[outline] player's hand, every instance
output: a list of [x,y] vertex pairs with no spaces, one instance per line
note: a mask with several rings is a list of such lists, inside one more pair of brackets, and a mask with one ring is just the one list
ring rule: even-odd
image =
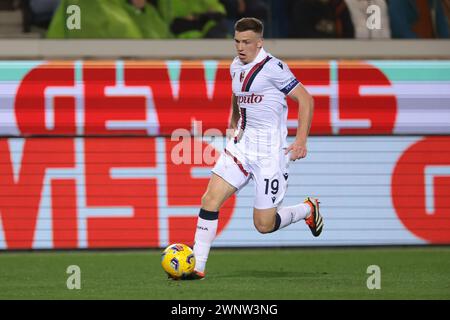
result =
[[226,140],[229,140],[234,138],[236,132],[236,128],[232,126],[231,126],[227,129],[226,130]]
[[290,159],[294,161],[300,159],[305,158],[307,154],[307,152],[306,143],[301,142],[296,140],[294,143],[293,143],[286,149],[285,154],[291,152],[290,157]]

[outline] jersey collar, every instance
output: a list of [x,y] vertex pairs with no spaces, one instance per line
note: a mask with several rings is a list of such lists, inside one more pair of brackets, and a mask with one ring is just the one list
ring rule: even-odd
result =
[[251,62],[247,64],[244,64],[239,60],[240,63],[244,69],[248,69],[252,68],[255,64],[259,63],[265,59],[268,55],[264,48],[261,48],[260,52],[258,54],[255,59]]

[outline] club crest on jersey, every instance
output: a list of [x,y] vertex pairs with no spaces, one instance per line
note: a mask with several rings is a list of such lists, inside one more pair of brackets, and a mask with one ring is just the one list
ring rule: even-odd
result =
[[245,77],[245,71],[242,71],[240,74],[240,82],[244,82],[243,81]]

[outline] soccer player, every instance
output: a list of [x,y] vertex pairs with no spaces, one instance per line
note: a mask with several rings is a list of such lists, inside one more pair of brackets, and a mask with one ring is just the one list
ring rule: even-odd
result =
[[[205,275],[205,268],[211,245],[216,235],[220,207],[229,197],[242,188],[253,178],[255,186],[255,194],[253,214],[253,221],[256,228],[260,233],[271,233],[304,219],[314,236],[319,236],[323,228],[323,219],[319,211],[319,201],[308,197],[303,203],[287,207],[281,206],[287,187],[289,162],[307,157],[307,141],[313,114],[313,99],[291,72],[285,63],[266,52],[263,47],[263,23],[255,18],[243,18],[236,22],[234,40],[238,56],[232,62],[230,69],[232,80],[232,102],[233,108],[230,126],[235,130],[234,138],[229,141],[214,168],[206,191],[202,198],[193,248],[196,261],[195,272],[188,278],[193,279],[202,279]],[[287,130],[286,126],[287,114],[286,95],[299,103],[299,121],[295,140],[289,147],[286,142]]]

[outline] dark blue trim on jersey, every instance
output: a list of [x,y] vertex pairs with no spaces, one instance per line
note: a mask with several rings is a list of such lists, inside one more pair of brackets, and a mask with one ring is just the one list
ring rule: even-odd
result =
[[251,76],[246,84],[245,88],[244,88],[243,92],[249,92],[249,90],[254,80],[257,75],[262,69],[267,62],[273,58],[269,56],[267,56],[263,63],[260,64],[257,68],[251,75]]
[[280,91],[284,93],[286,95],[288,95],[291,90],[296,86],[297,86],[298,83],[299,85],[299,81],[296,79],[293,80],[286,86],[282,89]]

